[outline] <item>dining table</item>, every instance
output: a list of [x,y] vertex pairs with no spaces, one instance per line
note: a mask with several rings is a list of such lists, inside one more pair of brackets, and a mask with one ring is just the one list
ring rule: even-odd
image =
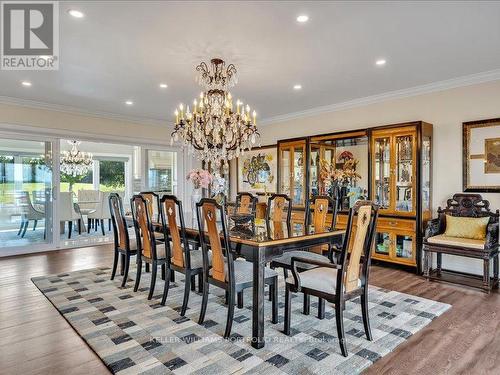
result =
[[[326,228],[316,228],[312,225],[305,225],[301,223],[293,223],[289,225],[285,222],[266,221],[265,219],[254,219],[246,225],[236,225],[228,218],[228,232],[231,249],[236,255],[253,264],[253,289],[252,294],[253,298],[252,311],[252,332],[251,345],[258,349],[265,347],[264,320],[264,275],[266,264],[279,257],[289,251],[317,248],[322,245],[330,245],[334,246],[342,242],[345,232],[344,230],[335,230],[331,231]],[[196,221],[185,218],[185,232],[190,243],[200,247],[200,234]],[[158,231],[162,231],[162,223],[153,222]],[[129,225],[133,225],[132,217],[127,215],[126,219]],[[208,232],[203,234],[208,236]],[[187,217],[192,216],[188,213]]]

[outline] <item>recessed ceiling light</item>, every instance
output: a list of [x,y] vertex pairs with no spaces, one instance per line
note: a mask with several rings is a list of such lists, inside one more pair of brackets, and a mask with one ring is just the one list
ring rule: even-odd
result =
[[127,100],[126,102],[125,100],[125,104],[130,106],[134,104],[135,103],[131,100]]
[[386,64],[386,60],[384,59],[380,59],[376,61],[376,65],[381,66],[385,65]]
[[309,19],[310,18],[306,15],[300,15],[295,19],[300,23],[304,23],[308,21]]
[[26,87],[28,87],[32,86],[32,83],[29,81],[22,81],[21,84]]
[[160,88],[164,89],[168,87],[169,86],[165,83],[160,83],[159,86]]
[[294,90],[301,90],[302,88],[303,87],[299,84],[295,84],[293,87]]
[[73,9],[69,10],[68,13],[72,16],[76,18],[82,18],[84,17],[84,13],[80,11]]

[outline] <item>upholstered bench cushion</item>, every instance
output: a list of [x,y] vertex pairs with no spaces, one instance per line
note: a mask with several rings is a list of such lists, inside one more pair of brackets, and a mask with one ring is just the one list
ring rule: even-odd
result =
[[435,235],[437,236],[429,237],[427,240],[428,243],[435,244],[452,246],[463,247],[467,247],[475,249],[480,249],[480,250],[484,249],[485,245],[485,240],[480,240],[454,237],[442,235]]
[[[301,287],[307,288],[330,294],[335,294],[336,292],[337,275],[338,271],[337,269],[324,267],[318,267],[313,269],[305,271],[299,273]],[[293,276],[289,276],[286,280],[286,283],[291,284],[295,284]],[[358,279],[358,286],[361,287],[361,280]]]
[[[277,266],[289,268],[291,267],[291,257],[300,257],[313,260],[331,263],[328,258],[320,254],[307,251],[302,251],[298,250],[296,251],[286,252],[281,256],[273,260],[272,263]],[[298,269],[311,269],[317,267],[317,266],[300,262],[296,262]]]

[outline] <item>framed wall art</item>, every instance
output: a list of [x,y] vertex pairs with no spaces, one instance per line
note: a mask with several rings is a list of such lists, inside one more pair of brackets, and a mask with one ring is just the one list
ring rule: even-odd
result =
[[463,190],[466,192],[500,192],[500,118],[463,123]]
[[237,192],[250,192],[256,194],[275,193],[277,190],[277,145],[255,148],[241,156],[237,158]]

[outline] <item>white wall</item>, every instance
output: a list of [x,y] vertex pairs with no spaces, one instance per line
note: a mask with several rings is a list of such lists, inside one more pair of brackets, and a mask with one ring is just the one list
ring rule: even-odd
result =
[[[348,130],[419,120],[434,124],[433,161],[433,210],[446,204],[446,199],[455,193],[462,191],[462,122],[500,117],[500,81],[486,83],[422,95],[387,101],[350,109],[290,120],[285,122],[262,125],[259,130],[262,136],[262,144],[272,144],[281,139]],[[482,273],[482,264],[476,260],[444,259],[445,266],[467,272]],[[489,200],[493,209],[500,208],[500,193],[484,194],[482,196]]]

